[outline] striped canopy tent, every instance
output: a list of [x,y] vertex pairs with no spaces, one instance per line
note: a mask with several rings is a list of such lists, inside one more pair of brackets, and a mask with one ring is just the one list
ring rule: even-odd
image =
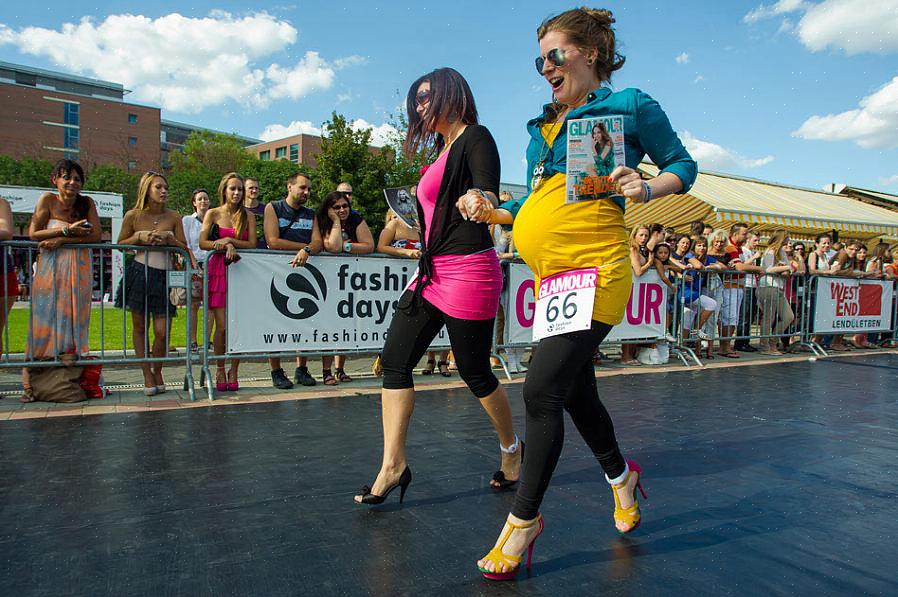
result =
[[[695,183],[688,193],[668,196],[654,200],[645,205],[628,202],[625,217],[628,227],[656,222],[673,227],[680,232],[687,232],[690,221],[701,220],[715,228],[728,229],[734,223],[743,222],[763,235],[777,228],[786,228],[795,239],[812,239],[817,233],[837,231],[841,239],[871,240],[877,238],[898,239],[898,212],[860,202],[844,195],[710,172],[700,172]],[[659,173],[656,165],[643,163],[638,169],[651,179]]]

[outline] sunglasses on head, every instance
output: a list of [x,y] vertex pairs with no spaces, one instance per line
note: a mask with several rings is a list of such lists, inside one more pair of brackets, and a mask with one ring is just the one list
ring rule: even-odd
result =
[[431,90],[422,90],[417,93],[415,97],[415,102],[416,100],[417,105],[422,107],[430,102],[431,96]]
[[342,197],[346,197],[347,198],[352,197],[353,193],[353,191],[337,191]]
[[565,66],[566,60],[566,53],[564,49],[558,48],[553,48],[547,52],[545,57],[540,56],[535,59],[535,64],[537,72],[542,76],[545,63],[547,60],[557,67]]

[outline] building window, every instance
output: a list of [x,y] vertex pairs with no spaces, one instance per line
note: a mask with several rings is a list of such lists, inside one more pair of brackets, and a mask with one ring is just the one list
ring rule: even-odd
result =
[[128,122],[132,124],[136,124],[138,120],[138,116],[137,114],[129,113],[128,116]]
[[134,146],[138,145],[137,144],[137,137],[129,137],[128,141],[129,145]]
[[137,168],[137,162],[134,160],[129,160],[127,165],[129,173],[130,172],[134,172]]
[[291,162],[298,163],[298,144],[291,144],[290,149],[289,158]]
[[80,121],[79,112],[79,105],[74,103],[64,103],[64,124],[75,126],[79,126]]
[[276,148],[275,153],[275,157],[276,159],[285,158],[286,156],[286,147],[287,146],[283,147]]
[[269,161],[270,159],[270,150],[264,150],[266,151],[261,151],[259,154],[259,159],[263,161]]
[[64,128],[64,143],[63,147],[67,149],[79,149],[80,143],[80,138],[79,129],[68,128]]

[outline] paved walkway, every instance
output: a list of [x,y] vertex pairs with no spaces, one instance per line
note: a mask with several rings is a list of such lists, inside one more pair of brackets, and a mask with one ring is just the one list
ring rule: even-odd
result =
[[[147,397],[142,392],[139,374],[132,368],[104,368],[104,379],[113,388],[108,398],[73,404],[59,404],[40,402],[25,404],[19,403],[20,385],[17,372],[10,370],[0,372],[0,421],[52,417],[124,413],[189,408],[198,408],[369,394],[378,392],[382,381],[371,373],[371,357],[361,357],[347,360],[346,370],[354,381],[336,386],[324,386],[321,382],[321,359],[310,359],[309,368],[318,381],[315,387],[296,386],[291,390],[283,391],[272,387],[267,362],[241,362],[240,391],[217,394],[214,400],[209,401],[205,389],[199,386],[200,367],[194,367],[197,401],[191,401],[188,393],[176,379],[183,379],[184,367],[169,367],[165,369],[168,391],[161,395]],[[781,362],[807,361],[812,355],[805,353],[777,357],[760,355],[756,353],[742,353],[742,359],[716,359],[704,362],[704,367],[686,367],[676,360],[657,366],[625,366],[618,364],[616,359],[606,361],[596,369],[597,377],[646,374],[771,364]],[[415,384],[420,389],[455,388],[464,386],[456,371],[451,377],[415,375]],[[877,349],[835,353],[826,358],[851,358],[877,354],[898,354],[898,349]],[[514,374],[509,382],[500,368],[495,373],[506,383],[521,383],[526,374]],[[285,358],[283,367],[292,378],[293,363]]]

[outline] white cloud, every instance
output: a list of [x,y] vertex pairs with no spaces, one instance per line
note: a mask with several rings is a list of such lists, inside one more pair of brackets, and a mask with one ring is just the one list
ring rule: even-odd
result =
[[866,149],[878,149],[898,147],[898,77],[897,76],[875,92],[860,100],[858,108],[835,114],[820,116],[811,116],[792,135],[799,138],[828,141],[851,140]]
[[274,99],[288,98],[293,99],[298,99],[313,92],[328,89],[333,83],[335,76],[334,70],[323,60],[317,52],[307,52],[305,56],[293,67],[284,68],[276,64],[269,66],[266,72],[267,79],[272,82],[267,94]]
[[812,51],[820,51],[829,48],[855,54],[864,52],[883,53],[898,51],[898,0],[827,0],[817,3],[794,0],[782,0],[772,5],[762,5],[746,14],[742,19],[747,23],[754,23],[767,18],[799,12],[801,16],[797,24],[787,17],[780,25],[779,32],[794,31],[802,44]]
[[299,134],[307,134],[320,136],[322,132],[321,128],[314,125],[309,121],[292,121],[286,126],[279,124],[270,124],[266,126],[262,133],[258,134],[258,138],[266,142]]
[[344,103],[352,101],[355,97],[350,93],[347,93],[343,94],[338,94],[336,100],[337,103]]
[[774,156],[770,155],[757,159],[747,158],[738,154],[734,151],[717,144],[699,139],[686,130],[680,136],[685,146],[692,156],[698,163],[700,169],[720,171],[750,169],[760,167],[770,163],[774,160]]
[[335,78],[336,63],[347,66],[359,63],[357,57],[338,59],[331,66],[316,52],[309,51],[294,65],[273,64],[267,58],[294,45],[299,33],[290,23],[263,12],[237,16],[221,11],[212,11],[205,17],[193,18],[174,13],[154,18],[131,14],[111,15],[98,22],[86,16],[76,23],[64,23],[58,30],[27,26],[16,31],[0,23],[0,44],[14,45],[23,53],[47,57],[66,70],[121,83],[133,92],[131,98],[181,112],[195,112],[231,101],[262,108],[275,99],[286,98],[294,99],[331,87]]
[[802,43],[812,51],[820,51],[829,47],[843,50],[849,55],[863,52],[882,53],[898,51],[898,0],[827,0],[810,8],[798,24],[797,32]]
[[696,84],[700,82],[705,80],[705,79],[703,75],[699,74],[694,78],[693,83]]
[[370,129],[371,133],[370,145],[381,147],[393,142],[400,133],[395,127],[387,123],[379,125],[373,125],[362,119],[356,119],[351,123],[351,128],[356,131]]
[[[257,136],[264,141],[270,141],[300,134],[322,136],[323,132],[322,128],[314,125],[309,121],[292,121],[288,125],[270,124]],[[379,147],[386,145],[392,142],[399,132],[396,128],[389,124],[374,125],[360,118],[353,121],[350,125],[353,131],[366,130],[371,130],[370,144]]]
[[685,52],[682,53],[675,57],[675,61],[679,64],[685,64],[689,62],[689,54]]
[[780,0],[774,4],[770,5],[762,4],[748,13],[743,17],[743,21],[747,23],[754,23],[760,20],[779,15],[794,12],[806,7],[806,3],[801,0]]
[[368,61],[368,58],[356,55],[352,55],[347,57],[336,59],[334,62],[334,68],[338,70],[353,66],[365,65]]
[[898,175],[892,175],[894,176],[880,178],[879,182],[881,185],[886,186],[898,185]]

